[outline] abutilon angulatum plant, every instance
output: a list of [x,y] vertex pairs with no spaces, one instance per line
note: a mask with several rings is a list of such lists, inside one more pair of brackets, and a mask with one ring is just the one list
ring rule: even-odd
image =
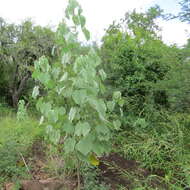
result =
[[[35,80],[40,82],[46,92],[46,96],[40,97],[39,92],[39,86],[35,86],[32,94],[33,98],[37,98],[37,108],[42,114],[40,122],[46,121],[47,124],[46,131],[50,141],[55,145],[59,144],[60,140],[64,138],[63,147],[63,151],[65,155],[72,155],[72,159],[75,159],[78,164],[78,171],[81,162],[85,161],[95,165],[99,164],[97,157],[108,152],[111,148],[110,140],[113,129],[119,129],[120,125],[121,125],[119,120],[110,121],[109,114],[114,110],[115,104],[119,103],[121,107],[123,104],[120,91],[113,94],[113,100],[107,101],[102,98],[105,92],[105,88],[103,82],[106,78],[106,74],[103,69],[98,70],[97,68],[101,63],[101,59],[91,47],[86,55],[78,55],[76,49],[79,48],[78,34],[82,31],[87,41],[90,40],[90,32],[85,28],[86,19],[82,14],[83,12],[80,6],[76,0],[69,0],[69,2],[65,12],[66,19],[58,26],[57,33],[57,46],[60,51],[59,56],[59,61],[51,64],[48,62],[47,58],[43,56],[39,60],[35,62],[35,68],[32,76]],[[74,23],[69,28],[67,23],[68,21]],[[78,189],[80,189],[79,173],[78,176],[79,184]]]

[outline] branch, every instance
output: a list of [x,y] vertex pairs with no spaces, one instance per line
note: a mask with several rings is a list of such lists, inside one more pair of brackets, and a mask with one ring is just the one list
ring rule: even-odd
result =
[[31,75],[30,72],[27,72],[26,76],[25,76],[22,78],[17,91],[18,95],[20,95],[26,84]]

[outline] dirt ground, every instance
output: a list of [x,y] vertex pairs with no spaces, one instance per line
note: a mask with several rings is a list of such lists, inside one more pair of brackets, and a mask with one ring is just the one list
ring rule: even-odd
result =
[[[100,182],[103,182],[110,186],[110,190],[118,190],[119,187],[123,187],[127,190],[131,190],[134,189],[135,185],[141,184],[151,176],[155,174],[159,177],[156,177],[150,179],[148,183],[151,188],[156,189],[163,189],[167,190],[167,186],[160,180],[159,176],[161,177],[165,174],[161,171],[157,171],[153,173],[147,169],[143,169],[138,161],[131,160],[127,160],[118,154],[116,153],[112,153],[108,156],[101,157],[100,165],[98,166],[100,170],[99,178],[98,178]],[[46,163],[46,156],[44,151],[45,147],[43,145],[41,141],[36,141],[31,148],[30,155],[26,158],[26,162],[30,164],[30,175],[32,180],[24,180],[20,182],[20,190],[74,190],[77,186],[77,182],[76,178],[62,179],[50,176],[48,172],[44,170]],[[5,186],[5,190],[12,190],[14,184],[8,182]]]

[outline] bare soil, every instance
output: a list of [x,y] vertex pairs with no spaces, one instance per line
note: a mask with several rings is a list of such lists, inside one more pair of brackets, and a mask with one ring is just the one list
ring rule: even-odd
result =
[[[163,171],[158,171],[152,172],[147,169],[142,168],[140,162],[133,160],[128,160],[124,158],[120,155],[116,153],[112,153],[108,156],[102,157],[100,163],[99,168],[100,170],[99,181],[107,184],[110,186],[110,190],[117,190],[121,186],[127,190],[132,190],[139,185],[143,185],[143,183],[148,181],[149,186],[155,189],[161,189],[168,190],[167,185],[162,182],[160,177],[164,176]],[[21,186],[20,190],[74,190],[77,186],[77,182],[76,178],[64,179],[53,177],[44,169],[46,166],[47,161],[46,159],[45,148],[41,140],[37,140],[33,145],[30,151],[30,153],[26,159],[26,163],[30,166],[30,180],[21,180]],[[15,184],[9,183],[5,185],[5,190],[12,190],[14,185]],[[150,178],[151,175],[158,176],[153,178]]]
[[[131,190],[138,186],[143,185],[143,183],[148,181],[149,187],[151,187],[154,189],[161,189],[168,190],[167,185],[162,182],[161,178],[163,174],[163,171],[159,171],[151,172],[150,170],[142,168],[139,162],[134,160],[128,160],[116,153],[113,153],[108,156],[103,157],[101,163],[99,167],[101,171],[101,173],[100,180],[105,182],[112,187],[111,188],[110,190],[118,190],[118,187],[123,187],[127,190]],[[151,176],[155,176],[154,178],[150,178],[150,175]],[[147,180],[149,177],[150,179],[151,180]],[[135,179],[136,181],[133,180]]]

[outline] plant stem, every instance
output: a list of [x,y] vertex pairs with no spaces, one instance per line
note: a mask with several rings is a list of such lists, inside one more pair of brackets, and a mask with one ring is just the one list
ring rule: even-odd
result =
[[78,158],[77,163],[77,176],[78,186],[77,190],[80,190],[81,189],[80,178],[80,160]]
[[32,174],[29,169],[27,164],[26,163],[26,162],[21,152],[19,152],[20,155],[22,159],[27,170],[30,175],[31,175],[32,179],[34,179]]

